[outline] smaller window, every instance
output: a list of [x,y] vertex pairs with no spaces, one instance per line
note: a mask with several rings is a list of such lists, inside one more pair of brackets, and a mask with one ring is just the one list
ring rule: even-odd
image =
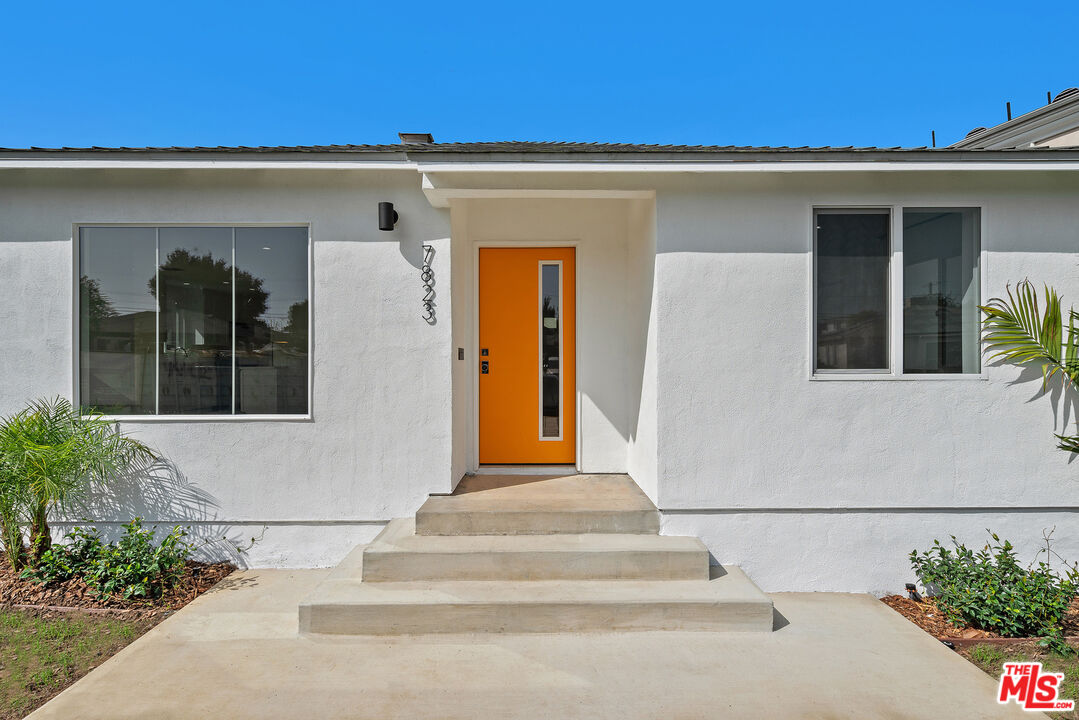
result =
[[886,372],[890,369],[888,334],[888,300],[890,253],[890,214],[888,210],[844,210],[815,210],[815,370],[829,372],[855,371]]
[[973,209],[905,209],[903,213],[903,373],[976,373],[980,371],[979,259],[977,211]]

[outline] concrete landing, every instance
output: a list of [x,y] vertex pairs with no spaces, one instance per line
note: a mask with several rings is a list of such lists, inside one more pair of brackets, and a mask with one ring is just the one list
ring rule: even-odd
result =
[[737,567],[711,568],[711,579],[650,581],[620,580],[436,581],[388,582],[362,581],[364,556],[359,547],[299,605],[300,632],[339,635],[385,635],[453,633],[529,633],[667,630],[771,632],[773,624],[772,602]]
[[416,513],[416,533],[420,535],[502,535],[612,533],[633,534],[654,534],[659,532],[659,513],[654,505],[628,475],[578,475],[556,476],[481,475],[465,477],[451,496],[431,496]]
[[708,580],[709,553],[698,538],[639,534],[594,533],[589,534],[434,536],[416,535],[414,519],[398,519],[390,522],[383,532],[363,551],[362,579],[369,582],[451,580]]
[[522,634],[455,634],[408,636],[298,636],[296,605],[329,575],[327,570],[241,571],[169,618],[30,716],[31,720],[186,720],[192,718],[361,720],[391,718],[462,720],[473,718],[595,720],[650,720],[655,718],[769,720],[888,718],[892,720],[1041,718],[995,701],[997,682],[870,596],[829,593],[775,593],[776,632],[766,633],[663,632]]

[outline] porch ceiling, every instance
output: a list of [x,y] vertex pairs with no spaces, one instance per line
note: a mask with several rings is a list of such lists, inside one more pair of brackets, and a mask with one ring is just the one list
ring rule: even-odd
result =
[[424,172],[422,183],[423,192],[432,206],[438,208],[449,208],[451,200],[478,199],[623,199],[650,200],[655,198],[655,191],[650,189],[620,189],[568,187],[513,187],[512,179],[498,176],[488,176],[489,182],[477,188],[474,183],[467,183],[463,186],[453,182],[453,178],[438,177],[437,180]]

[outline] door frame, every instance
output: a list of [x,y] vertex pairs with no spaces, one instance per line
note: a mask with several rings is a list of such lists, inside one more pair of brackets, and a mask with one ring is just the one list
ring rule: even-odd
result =
[[[479,361],[478,357],[480,308],[479,303],[479,257],[481,248],[523,249],[530,248],[572,248],[574,252],[575,308],[574,339],[575,386],[573,390],[575,419],[574,470],[580,473],[582,465],[582,456],[581,379],[580,309],[582,305],[581,296],[581,274],[580,239],[568,240],[516,241],[473,241],[472,294],[472,308],[470,320],[470,336],[471,348],[465,356],[474,358],[469,376],[471,385],[471,403],[470,436],[471,455],[467,469],[470,473],[480,470],[479,455]],[[529,465],[523,464],[515,467],[527,469]]]

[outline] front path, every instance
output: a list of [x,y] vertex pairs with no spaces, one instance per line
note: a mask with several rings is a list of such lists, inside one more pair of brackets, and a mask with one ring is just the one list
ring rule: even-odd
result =
[[1039,717],[995,702],[995,681],[870,596],[826,593],[774,593],[778,629],[772,633],[659,632],[525,635],[442,635],[403,637],[319,638],[297,637],[297,604],[329,572],[324,570],[260,570],[237,573],[141,638],[29,717],[35,720],[50,718],[414,718],[777,718],[960,718]]

